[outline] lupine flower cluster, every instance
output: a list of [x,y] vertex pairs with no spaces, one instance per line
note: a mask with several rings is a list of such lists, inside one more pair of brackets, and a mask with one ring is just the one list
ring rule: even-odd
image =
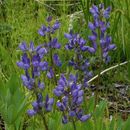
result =
[[69,39],[68,40],[68,42],[65,47],[68,50],[74,50],[74,54],[75,54],[71,60],[69,61],[69,65],[73,66],[76,71],[77,69],[80,73],[80,71],[84,74],[79,76],[82,77],[84,85],[82,86],[86,87],[87,85],[87,81],[90,80],[88,79],[92,77],[92,73],[93,72],[89,71],[89,67],[90,65],[89,61],[85,56],[84,58],[84,53],[87,52],[91,53],[91,54],[95,53],[95,49],[92,47],[86,45],[86,40],[84,40],[81,36],[80,38],[79,34],[73,34],[71,31],[69,34],[65,33],[65,38]]
[[88,120],[90,118],[90,114],[86,115],[84,115],[82,108],[83,99],[84,91],[82,90],[82,86],[81,84],[77,84],[77,76],[75,76],[71,74],[70,75],[69,79],[67,80],[65,76],[62,74],[58,82],[58,84],[56,88],[54,89],[54,93],[58,98],[59,96],[59,100],[57,102],[57,107],[58,107],[60,111],[62,111],[63,114],[62,121],[64,124],[68,123],[70,121],[78,121],[76,120],[84,121]]
[[54,34],[57,29],[59,29],[60,25],[59,21],[57,21],[52,25],[51,26],[52,18],[50,15],[47,19],[48,25],[49,26],[42,25],[42,26],[38,31],[38,32],[40,35],[48,38],[48,43],[45,43],[44,45],[46,49],[50,56],[51,61],[50,66],[48,69],[49,69],[48,74],[47,72],[47,77],[51,79],[52,78],[55,76],[54,67],[54,65],[60,67],[62,64],[58,55],[58,54],[53,52],[54,49],[60,49],[61,47],[60,43],[59,43],[57,38],[52,38],[52,36],[50,35]]
[[[109,28],[109,24],[108,19],[110,14],[111,8],[104,9],[104,5],[102,3],[98,6],[93,5],[90,11],[93,16],[93,23],[90,21],[88,26],[92,33],[93,34],[87,37],[92,44],[92,46],[86,45],[87,41],[82,38],[79,34],[73,34],[71,30],[70,33],[65,33],[65,38],[67,38],[68,42],[65,47],[68,51],[73,49],[74,54],[69,63],[76,71],[76,75],[70,74],[68,79],[63,74],[59,74],[60,78],[57,82],[55,67],[61,67],[62,63],[59,56],[55,51],[56,49],[60,49],[61,45],[56,37],[52,37],[56,30],[58,30],[61,24],[57,21],[52,25],[52,17],[48,17],[47,20],[48,26],[43,25],[38,31],[41,37],[46,37],[47,41],[43,44],[35,47],[32,41],[29,46],[24,42],[19,45],[19,47],[22,53],[21,61],[17,62],[18,67],[24,70],[24,74],[21,77],[24,86],[31,92],[36,96],[36,100],[32,102],[32,108],[26,112],[31,116],[38,114],[42,115],[47,113],[51,111],[54,103],[54,98],[49,98],[48,94],[43,98],[43,93],[45,88],[45,84],[41,76],[43,72],[46,72],[46,76],[50,79],[54,79],[56,86],[53,91],[54,95],[58,97],[58,101],[56,101],[56,105],[62,114],[62,122],[65,124],[69,122],[75,122],[79,120],[83,122],[87,120],[91,117],[91,114],[84,114],[82,106],[84,99],[84,93],[83,89],[88,86],[87,84],[88,80],[92,77],[92,73],[89,69],[90,65],[90,61],[86,56],[87,53],[91,54],[95,54],[98,48],[98,41],[100,42],[101,52],[102,57],[106,63],[110,61],[110,56],[108,55],[109,51],[116,48],[115,44],[111,44],[113,39],[107,34],[107,29]],[[45,59],[49,59],[49,62],[44,60],[44,56],[50,56]]]
[[22,50],[23,54],[21,58],[21,61],[17,62],[18,67],[24,69],[25,74],[20,76],[22,77],[21,78],[24,86],[29,90],[34,92],[37,100],[36,101],[32,103],[33,108],[32,110],[28,110],[28,114],[31,116],[35,115],[37,113],[41,112],[42,108],[44,107],[46,111],[51,110],[51,108],[53,104],[53,99],[47,96],[45,102],[43,102],[42,95],[42,91],[44,90],[45,86],[44,82],[40,78],[42,70],[43,71],[47,71],[48,67],[48,63],[45,61],[43,61],[43,57],[46,55],[47,51],[42,45],[40,45],[35,48],[33,42],[31,42],[29,48],[25,42],[24,42],[19,45],[19,48]]
[[93,46],[94,49],[97,50],[97,40],[101,41],[100,42],[101,51],[102,51],[101,53],[102,57],[107,64],[110,60],[111,59],[109,55],[108,56],[108,52],[115,49],[116,48],[115,44],[111,44],[112,42],[112,37],[107,34],[107,30],[110,26],[110,22],[109,24],[108,20],[110,16],[111,7],[109,7],[105,9],[104,8],[104,4],[101,4],[97,6],[95,5],[94,4],[90,10],[91,15],[92,14],[94,22],[93,20],[93,22],[89,22],[88,26],[92,33],[92,35],[88,36],[88,38],[91,42]]

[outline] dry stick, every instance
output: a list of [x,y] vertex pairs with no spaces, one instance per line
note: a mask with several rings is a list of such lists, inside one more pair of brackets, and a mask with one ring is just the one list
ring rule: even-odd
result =
[[[108,68],[104,70],[101,72],[100,71],[100,75],[102,75],[107,72],[120,66],[122,66],[130,62],[130,60],[128,61],[126,61],[122,63],[116,65]],[[95,76],[88,81],[88,83],[90,83],[95,80],[95,79],[99,77],[99,75],[97,75]]]

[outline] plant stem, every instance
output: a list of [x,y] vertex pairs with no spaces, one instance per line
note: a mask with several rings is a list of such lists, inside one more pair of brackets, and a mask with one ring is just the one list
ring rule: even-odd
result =
[[[56,76],[55,67],[53,60],[53,49],[51,45],[50,49],[50,53],[51,63],[52,69],[54,73],[54,79],[53,77],[55,85],[57,85],[57,80]],[[52,40],[51,34],[50,33],[48,36],[50,43]]]
[[98,75],[98,82],[96,87],[95,98],[95,109],[98,102],[98,97],[99,99],[98,94],[99,87],[100,79],[100,75],[101,77],[100,73],[100,69]]
[[74,119],[72,119],[73,129],[76,130],[76,127]]
[[46,120],[45,116],[42,114],[41,116],[43,120],[43,123],[45,127],[45,130],[49,130]]

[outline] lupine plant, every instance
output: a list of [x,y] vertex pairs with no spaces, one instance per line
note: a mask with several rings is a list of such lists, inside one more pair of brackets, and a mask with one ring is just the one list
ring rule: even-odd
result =
[[[48,43],[46,43],[43,45],[39,45],[36,47],[34,47],[34,43],[32,42],[30,42],[30,46],[28,47],[26,43],[24,42],[19,45],[19,48],[22,50],[23,54],[21,58],[21,61],[17,62],[17,64],[20,68],[24,69],[25,75],[22,75],[21,78],[24,86],[34,94],[36,98],[36,101],[32,102],[33,109],[27,111],[27,112],[29,116],[33,116],[37,114],[42,115],[40,116],[44,119],[43,120],[46,130],[48,130],[48,128],[45,117],[45,114],[51,111],[52,110],[52,106],[54,102],[54,99],[49,97],[48,93],[44,99],[42,93],[45,88],[45,84],[44,83],[42,78],[41,80],[41,73],[45,70],[47,74],[45,75],[50,79],[52,79],[53,78],[56,83],[55,70],[55,65],[57,66],[61,66],[61,62],[59,58],[58,54],[54,53],[53,55],[53,49],[58,49],[62,46],[58,43],[57,38],[53,38],[52,40],[51,34],[52,34],[59,28],[60,24],[57,20],[52,27],[50,24],[52,17],[48,17],[47,20],[49,26],[47,28],[44,24],[38,31],[38,33],[42,36],[47,36],[48,40]],[[46,56],[48,52],[51,60],[50,63],[50,64],[46,61],[44,60],[45,54]]]
[[[39,45],[35,47],[33,42],[30,42],[30,47],[24,42],[19,45],[20,50],[21,48],[22,54],[21,61],[17,62],[18,67],[22,68],[24,70],[24,74],[21,77],[23,84],[29,91],[35,99],[32,103],[33,108],[28,110],[27,112],[29,116],[34,116],[37,114],[41,116],[46,130],[49,130],[48,125],[46,119],[46,114],[53,109],[53,104],[56,104],[57,110],[54,106],[55,111],[58,111],[62,113],[62,123],[65,124],[71,122],[73,125],[74,130],[76,130],[76,121],[81,120],[79,121],[83,122],[87,121],[91,116],[91,114],[85,114],[82,107],[83,101],[87,101],[83,98],[85,97],[84,92],[84,88],[88,87],[88,81],[92,76],[92,71],[88,68],[91,64],[88,57],[86,57],[87,53],[93,55],[99,50],[100,54],[100,60],[105,61],[106,64],[110,61],[110,57],[108,54],[109,51],[115,49],[115,44],[111,44],[113,39],[108,35],[107,30],[110,25],[108,21],[109,16],[111,8],[104,9],[104,5],[102,4],[97,6],[93,5],[90,11],[93,17],[93,22],[89,22],[88,26],[92,33],[86,40],[81,37],[78,33],[74,34],[70,30],[70,33],[65,33],[65,38],[68,38],[68,43],[64,46],[67,51],[73,50],[74,54],[72,58],[67,63],[72,66],[76,72],[76,74],[69,73],[69,75],[63,74],[58,74],[60,77],[58,81],[57,76],[56,67],[61,67],[62,63],[58,54],[56,50],[61,48],[61,45],[58,40],[53,34],[59,29],[60,25],[59,20],[52,24],[52,18],[50,15],[47,19],[47,26],[43,25],[37,32],[44,38],[45,42],[44,44]],[[45,85],[44,81],[47,77],[51,83],[52,79],[55,86],[51,91],[54,93],[55,97],[50,98],[48,93],[44,98],[43,94],[45,90],[48,86]],[[42,76],[43,72],[47,73],[46,74],[46,78],[44,80]],[[86,42],[90,42],[92,44],[91,46]]]
[[108,20],[110,16],[111,7],[109,7],[105,9],[104,8],[104,4],[101,4],[97,6],[95,5],[94,4],[90,10],[91,15],[92,13],[93,18],[93,22],[89,22],[88,26],[92,33],[88,38],[92,44],[94,49],[95,49],[96,52],[97,49],[98,43],[101,49],[100,52],[100,58],[101,56],[100,60],[104,60],[107,64],[110,60],[110,56],[108,55],[109,51],[114,50],[116,48],[115,44],[110,44],[112,43],[112,39],[110,35],[108,34],[107,30],[110,26],[110,24]]
[[21,58],[21,61],[17,62],[17,64],[20,68],[24,69],[25,74],[23,75],[21,75],[21,77],[23,84],[23,85],[33,94],[31,95],[36,97],[36,101],[32,102],[33,109],[29,109],[27,112],[29,116],[34,116],[35,114],[39,114],[43,118],[44,124],[46,129],[48,129],[47,123],[46,122],[45,115],[46,113],[51,111],[52,110],[52,106],[54,102],[54,100],[53,98],[49,98],[48,93],[46,96],[44,100],[43,99],[42,91],[43,91],[45,87],[44,82],[42,82],[40,76],[41,76],[41,72],[47,70],[47,62],[43,61],[42,60],[43,56],[47,53],[46,49],[44,48],[40,45],[35,48],[33,43],[31,41],[30,46],[30,47],[27,46],[25,42],[24,42],[19,45],[19,48],[22,50],[23,54]]
[[[96,5],[98,6],[94,5],[90,8],[90,13],[92,14],[93,18],[93,22],[89,22],[88,25],[88,27],[91,31],[91,35],[88,36],[88,38],[94,49],[94,50],[98,52],[99,56],[98,55],[99,63],[98,79],[98,83],[99,83],[100,77],[100,70],[101,72],[103,62],[105,62],[105,64],[108,64],[110,62],[111,58],[109,55],[109,52],[112,50],[116,49],[116,45],[114,44],[112,44],[112,37],[109,35],[108,30],[110,26],[109,20],[111,9],[111,7],[106,8],[105,10],[104,5],[103,3],[98,5]],[[96,89],[96,94],[95,107],[98,101],[98,88],[99,84],[97,84]]]
[[58,107],[60,111],[62,111],[63,114],[62,121],[64,124],[68,123],[70,120],[73,124],[75,130],[76,129],[75,122],[78,120],[83,121],[83,122],[90,118],[90,114],[86,115],[84,115],[82,108],[82,107],[84,92],[82,88],[82,85],[77,83],[77,76],[70,74],[68,81],[65,76],[62,74],[58,82],[58,84],[56,88],[54,89],[54,93],[58,98],[59,96],[59,100],[57,102],[57,107]]
[[79,34],[73,34],[71,31],[70,34],[65,33],[65,38],[67,38],[69,40],[65,47],[67,51],[68,50],[74,50],[74,54],[72,58],[72,59],[69,60],[69,64],[71,67],[72,65],[74,69],[78,71],[77,72],[79,76],[80,79],[79,79],[84,85],[82,86],[86,87],[88,86],[87,81],[92,77],[92,73],[89,69],[90,63],[89,64],[89,60],[90,59],[86,58],[85,53],[88,52],[92,54],[92,53],[96,53],[95,52],[94,48],[86,45],[86,40],[84,40],[81,36],[80,38]]

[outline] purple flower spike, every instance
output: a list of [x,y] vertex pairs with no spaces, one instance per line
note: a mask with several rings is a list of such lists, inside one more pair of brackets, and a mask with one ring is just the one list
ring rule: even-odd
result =
[[[36,115],[34,114],[38,114],[40,115],[43,111],[43,114],[47,114],[46,113],[51,111],[54,103],[54,99],[49,97],[48,95],[44,98],[42,94],[45,87],[45,85],[43,81],[41,80],[44,76],[41,77],[41,71],[46,71],[47,74],[46,74],[48,78],[53,78],[54,76],[53,68],[50,65],[49,67],[49,63],[44,60],[43,58],[47,52],[51,53],[52,52],[50,55],[53,61],[50,62],[53,63],[57,66],[61,66],[61,62],[59,57],[58,54],[53,53],[53,51],[51,50],[59,49],[61,46],[58,42],[57,38],[52,38],[52,34],[60,27],[60,23],[57,21],[56,21],[53,26],[50,22],[52,21],[52,17],[51,16],[47,18],[48,25],[46,26],[43,25],[38,31],[38,33],[42,36],[48,36],[45,38],[48,38],[49,42],[44,44],[39,45],[35,47],[33,42],[30,42],[30,44],[28,47],[25,42],[21,43],[19,46],[19,47],[22,51],[23,54],[20,61],[18,62],[17,63],[18,67],[19,67],[25,70],[24,71],[25,75],[21,75],[21,78],[23,85],[24,86],[33,93],[35,94],[36,99],[32,104],[33,109],[28,111],[27,113],[31,116]],[[63,89],[63,87],[61,87],[60,84],[56,91],[62,91]],[[46,59],[48,59],[47,56]]]
[[[105,10],[104,5],[105,4],[100,4],[97,6],[93,5],[91,9],[90,8],[90,12],[93,16],[94,23],[93,21],[93,23],[89,22],[88,26],[92,33],[92,35],[88,37],[91,42],[93,46],[93,48],[90,47],[88,50],[91,53],[95,53],[97,49],[97,43],[96,45],[97,39],[97,37],[99,37],[100,45],[102,53],[103,61],[107,62],[111,60],[110,59],[108,55],[109,51],[113,50],[117,47],[113,44],[111,44],[112,42],[112,38],[107,34],[107,30],[110,26],[110,24],[108,20],[109,16],[110,18],[111,7],[106,8]],[[87,49],[83,48],[83,50],[87,50]]]
[[77,118],[79,121],[81,117],[81,120],[85,120],[83,116],[83,112],[81,110],[80,114],[78,110],[82,109],[81,108],[81,104],[83,103],[83,98],[84,92],[81,88],[81,85],[79,84],[77,84],[77,75],[74,75],[70,74],[68,81],[63,74],[62,74],[59,79],[58,84],[54,90],[55,91],[53,91],[56,96],[59,97],[60,100],[58,100],[56,105],[61,112],[63,112],[64,117],[63,115],[62,123],[68,123],[69,121],[69,119],[73,118]]

